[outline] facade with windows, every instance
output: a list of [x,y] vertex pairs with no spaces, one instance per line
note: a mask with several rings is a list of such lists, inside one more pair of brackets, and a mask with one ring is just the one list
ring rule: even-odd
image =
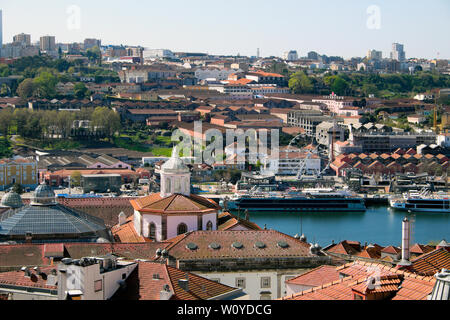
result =
[[0,190],[5,190],[11,187],[16,183],[21,185],[26,188],[26,187],[34,189],[38,186],[37,161],[30,159],[0,159]]
[[131,203],[134,208],[134,218],[133,216],[134,227],[139,236],[145,237],[155,241],[163,241],[177,236],[189,232],[201,230],[217,230],[218,213],[221,208],[213,201],[196,195],[190,194],[190,170],[179,156],[175,147],[171,158],[165,164],[161,166],[160,174],[161,180],[161,189],[160,193],[156,193],[139,199],[131,200]]
[[169,265],[174,266],[186,272],[192,272],[214,281],[230,286],[240,288],[253,300],[277,299],[286,295],[286,281],[315,267],[330,263],[331,259],[321,252],[311,250],[311,244],[307,243],[305,238],[294,237],[272,230],[262,230],[230,231],[201,231],[191,232],[182,237],[175,239],[168,251],[169,256],[168,261]]

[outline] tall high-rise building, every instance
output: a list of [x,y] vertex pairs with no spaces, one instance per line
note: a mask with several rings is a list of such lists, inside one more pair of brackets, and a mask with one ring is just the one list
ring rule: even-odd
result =
[[298,60],[298,55],[297,51],[293,50],[286,52],[283,54],[283,59],[289,61],[293,61]]
[[399,61],[404,61],[405,59],[404,45],[402,44],[397,43],[393,43],[392,46],[391,59]]
[[54,36],[44,36],[40,38],[40,50],[42,51],[51,52],[56,51],[56,47],[55,38]]
[[21,34],[15,35],[13,38],[13,42],[15,43],[19,43],[25,46],[30,46],[31,44],[31,35],[22,33]]
[[3,45],[3,31],[2,16],[2,10],[0,10],[0,51]]
[[367,54],[367,59],[370,60],[382,60],[382,51],[373,50],[369,50]]
[[309,51],[307,55],[308,59],[314,60],[318,60],[319,58],[319,54],[317,52],[311,51],[310,53]]
[[99,48],[101,47],[101,40],[95,39],[85,39],[84,42],[84,50],[87,50],[92,48],[96,46]]

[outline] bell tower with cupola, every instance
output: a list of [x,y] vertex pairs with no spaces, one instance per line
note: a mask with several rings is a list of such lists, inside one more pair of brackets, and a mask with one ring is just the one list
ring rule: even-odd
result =
[[175,146],[172,151],[172,155],[170,159],[162,166],[160,171],[161,189],[160,191],[161,197],[168,197],[174,194],[181,194],[186,196],[190,196],[190,172],[189,168],[185,165],[183,161],[179,156],[178,150]]

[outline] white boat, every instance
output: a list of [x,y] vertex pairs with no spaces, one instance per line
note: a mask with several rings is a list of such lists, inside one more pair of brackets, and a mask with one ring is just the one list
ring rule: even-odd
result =
[[442,192],[436,193],[433,194],[427,191],[420,192],[415,192],[407,193],[403,194],[403,197],[393,197],[389,199],[390,207],[394,209],[415,212],[429,212],[446,213],[450,213],[450,195]]

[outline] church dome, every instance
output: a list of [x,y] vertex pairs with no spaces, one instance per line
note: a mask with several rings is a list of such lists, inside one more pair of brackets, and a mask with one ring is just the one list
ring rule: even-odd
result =
[[32,200],[32,205],[47,205],[54,204],[56,203],[55,198],[55,194],[53,190],[47,185],[43,184],[45,185],[39,185],[34,192]]
[[5,207],[14,208],[14,209],[19,208],[23,206],[23,203],[21,198],[19,194],[13,191],[10,191],[3,196],[1,200],[1,206]]

